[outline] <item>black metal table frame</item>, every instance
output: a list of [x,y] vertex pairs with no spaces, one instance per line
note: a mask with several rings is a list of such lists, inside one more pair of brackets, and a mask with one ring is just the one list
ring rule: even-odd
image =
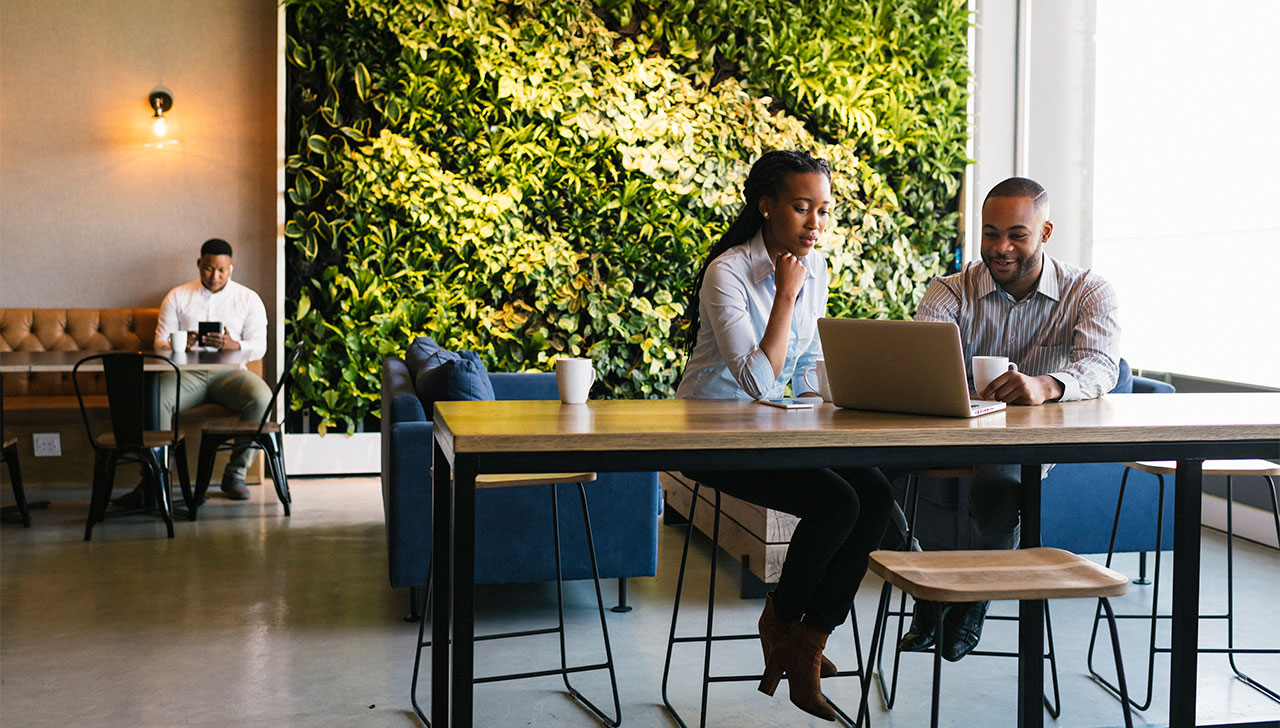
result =
[[[434,453],[432,562],[433,576],[433,643],[451,648],[432,650],[432,723],[437,726],[471,726],[473,722],[475,508],[475,477],[481,473],[544,472],[568,469],[607,472],[658,470],[881,466],[929,467],[1021,463],[1023,487],[1021,542],[1024,547],[1040,545],[1041,463],[1177,460],[1174,497],[1174,569],[1169,719],[1171,728],[1195,727],[1200,557],[1202,461],[1209,459],[1274,458],[1278,449],[1276,439],[1221,441],[1074,443],[1043,445],[800,447],[683,450],[677,449],[475,453],[445,454],[436,435]],[[1040,728],[1045,724],[1040,692],[1043,682],[1043,601],[1023,601],[1019,608],[1018,726]]]

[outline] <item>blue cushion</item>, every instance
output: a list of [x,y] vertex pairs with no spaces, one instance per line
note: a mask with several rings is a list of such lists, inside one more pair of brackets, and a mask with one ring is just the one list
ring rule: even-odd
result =
[[1109,393],[1117,394],[1122,393],[1133,393],[1133,377],[1130,365],[1123,357],[1118,361],[1118,370],[1117,381],[1114,387]]
[[428,336],[421,336],[416,338],[405,354],[404,360],[409,372],[410,380],[416,383],[419,376],[425,370],[437,367],[448,361],[453,361],[459,358],[458,354],[443,348]]
[[[453,360],[444,360],[437,366],[431,367],[432,358],[428,358],[426,365],[415,381],[415,389],[427,410],[436,401],[479,400],[492,400],[496,397],[486,369],[476,352],[464,351],[456,354]],[[436,360],[444,359],[437,355]]]

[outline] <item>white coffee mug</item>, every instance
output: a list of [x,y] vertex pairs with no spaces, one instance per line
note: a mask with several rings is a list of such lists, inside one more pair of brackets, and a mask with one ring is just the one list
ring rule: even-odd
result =
[[186,331],[175,331],[170,334],[170,342],[172,349],[175,353],[181,353],[186,351],[187,347],[187,341],[188,335]]
[[581,404],[587,401],[590,389],[595,380],[595,375],[591,358],[558,358],[555,364],[555,368],[560,399],[565,404]]
[[975,393],[981,393],[988,385],[992,381],[1007,371],[1017,371],[1017,364],[1009,361],[1008,357],[1000,356],[973,356],[972,361],[972,370]]
[[[818,393],[823,401],[830,402],[831,398],[829,380],[824,359],[817,359],[815,367],[805,371],[803,377],[805,384],[813,391]],[[811,373],[816,373],[816,382],[811,382],[809,377]]]

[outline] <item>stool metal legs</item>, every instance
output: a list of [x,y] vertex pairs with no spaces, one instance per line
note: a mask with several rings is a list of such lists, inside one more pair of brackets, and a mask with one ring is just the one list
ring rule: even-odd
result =
[[[1227,648],[1198,648],[1201,653],[1227,654],[1230,667],[1240,680],[1279,703],[1280,694],[1246,674],[1235,663],[1236,654],[1279,654],[1280,648],[1241,648],[1234,645],[1234,573],[1233,544],[1234,540],[1233,517],[1234,489],[1233,476],[1227,476],[1227,611],[1220,614],[1200,614],[1199,619],[1225,619],[1227,623]],[[1155,654],[1171,652],[1171,648],[1156,645],[1156,637],[1159,620],[1171,619],[1171,615],[1158,613],[1159,604],[1165,480],[1163,474],[1153,473],[1158,480],[1157,523],[1150,613],[1131,613],[1114,615],[1119,619],[1145,619],[1150,621],[1146,686],[1146,694],[1141,704],[1130,697],[1130,701],[1135,709],[1142,711],[1150,707],[1153,695]],[[1096,671],[1093,666],[1093,654],[1102,610],[1100,605],[1095,615],[1087,658],[1088,670],[1094,679],[1115,695],[1119,695],[1119,688]],[[1129,475],[1132,469],[1126,468],[1121,481],[1114,521],[1105,564],[1109,567],[1112,560]],[[1277,538],[1280,543],[1280,510],[1274,478],[1263,475],[1268,483]]]
[[[1268,649],[1236,648],[1234,642],[1234,620],[1233,525],[1232,504],[1234,503],[1232,477],[1227,477],[1227,535],[1228,605],[1227,610],[1228,646],[1226,650],[1230,667],[1239,679],[1275,701],[1280,703],[1280,694],[1242,672],[1236,664],[1235,654],[1275,654],[1280,653],[1279,649]],[[1278,544],[1280,544],[1280,503],[1278,503],[1276,486],[1272,476],[1265,476],[1267,481]],[[1201,650],[1209,653],[1216,650]]]
[[[705,728],[707,720],[707,706],[710,684],[722,682],[759,682],[762,674],[738,675],[711,675],[712,643],[720,641],[759,640],[759,633],[717,635],[713,633],[718,544],[721,510],[721,492],[714,488],[714,505],[706,627],[703,635],[677,637],[677,624],[684,584],[690,543],[696,522],[694,518],[699,499],[701,484],[695,481],[687,520],[688,526],[681,558],[681,563],[676,589],[661,686],[663,702],[670,717],[681,728],[688,728],[688,725],[670,700],[668,690],[674,644],[695,642],[704,644],[704,652],[699,720],[699,728]],[[851,609],[850,616],[858,668],[852,671],[839,671],[833,677],[859,677],[862,684],[867,673],[864,667],[856,618],[856,610]],[[846,725],[856,725],[855,721],[828,697],[823,696]]]
[[[553,525],[556,555],[558,624],[557,630],[559,638],[561,667],[559,673],[568,692],[590,710],[604,723],[612,728],[619,726],[622,718],[616,676],[609,638],[596,556],[591,531],[587,501],[583,485],[578,483],[589,555],[592,567],[593,581],[607,662],[590,665],[571,667],[567,665],[564,620],[562,569],[561,571],[557,486],[551,485]],[[591,671],[607,669],[609,674],[616,718],[611,718],[571,685],[569,678],[569,673]],[[554,674],[554,671],[543,671],[547,674]],[[511,676],[504,679],[514,679],[519,676]]]
[[[610,728],[618,728],[622,719],[616,676],[605,615],[597,561],[591,529],[587,500],[584,485],[577,483],[583,514],[585,532],[605,650],[606,659],[604,663],[569,666],[567,662],[567,652],[565,636],[563,586],[560,547],[557,485],[550,485],[555,553],[557,593],[557,627],[509,632],[474,637],[479,641],[557,633],[559,638],[560,667],[555,669],[481,677],[472,680],[476,684],[555,675],[560,675],[568,692]],[[570,673],[608,669],[616,718],[611,718],[573,686],[568,678]],[[411,685],[411,702],[418,717],[427,728],[431,725],[426,713],[418,703],[417,692],[423,648],[433,646],[426,638],[427,609],[431,602],[430,571],[423,606],[424,615],[420,622]]]

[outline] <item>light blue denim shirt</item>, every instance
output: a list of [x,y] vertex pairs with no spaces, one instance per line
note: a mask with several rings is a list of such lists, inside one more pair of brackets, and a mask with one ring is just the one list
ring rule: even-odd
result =
[[775,379],[769,360],[760,347],[775,296],[774,266],[761,234],[757,233],[749,242],[730,249],[714,260],[708,268],[700,292],[700,331],[677,393],[677,398],[740,399],[776,398],[782,396],[789,381],[796,396],[814,389],[803,380],[804,372],[813,368],[822,353],[815,322],[825,314],[828,294],[828,274],[824,257],[815,249],[801,260],[808,271],[794,309],[789,335],[785,362],[779,376]]

